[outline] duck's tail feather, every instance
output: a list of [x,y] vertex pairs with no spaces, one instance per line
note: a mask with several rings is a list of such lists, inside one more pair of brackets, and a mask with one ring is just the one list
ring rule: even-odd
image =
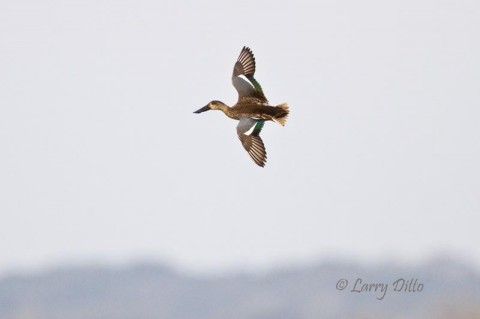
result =
[[289,107],[287,103],[283,103],[276,106],[277,110],[277,114],[275,116],[274,121],[284,126],[288,117],[289,113]]

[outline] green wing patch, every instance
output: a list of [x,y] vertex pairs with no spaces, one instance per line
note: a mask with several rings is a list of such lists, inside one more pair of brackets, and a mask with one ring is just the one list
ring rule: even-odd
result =
[[256,91],[263,94],[263,90],[261,86],[256,80],[253,76],[249,75],[246,76],[248,80],[252,83]]
[[258,120],[251,134],[253,136],[259,136],[260,133],[265,123],[265,120]]

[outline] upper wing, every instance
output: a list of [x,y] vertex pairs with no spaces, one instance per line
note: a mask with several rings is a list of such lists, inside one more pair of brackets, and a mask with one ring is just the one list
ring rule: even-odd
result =
[[232,76],[232,84],[236,89],[239,95],[238,102],[254,99],[258,102],[268,104],[268,100],[267,100],[259,83],[255,80],[254,76],[255,70],[255,59],[251,49],[247,47],[243,47],[243,48],[236,63],[235,64]]
[[[237,127],[237,133],[240,140],[243,146],[250,156],[258,166],[264,167],[267,157],[265,147],[263,141],[259,135],[264,125],[265,121],[263,120],[256,120],[249,118],[241,118]],[[244,133],[249,131],[255,124],[253,131],[248,135]]]

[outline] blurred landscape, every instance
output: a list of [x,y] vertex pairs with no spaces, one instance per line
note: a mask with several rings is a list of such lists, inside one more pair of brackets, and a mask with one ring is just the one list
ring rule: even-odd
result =
[[[480,275],[477,269],[451,258],[439,258],[417,266],[405,266],[386,264],[366,266],[352,263],[333,261],[294,267],[286,267],[262,273],[252,273],[240,272],[216,276],[187,274],[161,264],[147,263],[119,267],[67,267],[29,274],[12,274],[3,276],[0,280],[0,319],[24,319],[129,318],[143,319],[158,318],[236,319],[301,318],[423,318],[480,318]],[[351,290],[361,290],[361,285],[353,286],[359,278],[364,283],[389,284],[386,291],[355,292]],[[405,285],[402,291],[394,291],[393,283],[399,279],[415,283],[416,287]],[[335,287],[341,278],[349,281],[345,290],[339,290]]]

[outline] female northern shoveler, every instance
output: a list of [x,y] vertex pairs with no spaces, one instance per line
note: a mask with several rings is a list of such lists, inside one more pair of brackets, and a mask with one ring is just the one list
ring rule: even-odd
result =
[[[259,83],[254,79],[255,67],[255,59],[251,49],[244,46],[235,65],[232,76],[232,82],[239,95],[237,103],[231,108],[221,101],[214,100],[193,113],[201,113],[210,110],[222,110],[224,114],[233,119],[239,120],[237,127],[237,133],[242,145],[257,165],[264,167],[267,158],[264,144],[259,135],[264,125],[265,121],[274,121],[284,126],[289,113],[289,109],[288,104],[284,103],[276,106],[270,106]],[[253,128],[250,134],[245,134]]]

